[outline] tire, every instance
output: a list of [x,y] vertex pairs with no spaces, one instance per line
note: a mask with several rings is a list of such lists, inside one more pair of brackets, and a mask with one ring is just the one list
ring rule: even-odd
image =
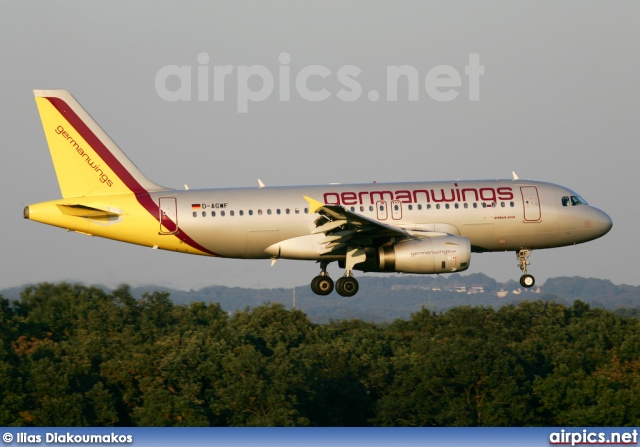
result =
[[343,277],[338,279],[336,285],[336,290],[338,294],[344,297],[352,297],[357,293],[359,289],[359,285],[356,279],[352,277]]
[[522,275],[520,279],[520,283],[522,287],[526,288],[530,288],[534,286],[535,282],[535,278],[531,275]]
[[311,284],[311,288],[314,293],[321,296],[325,296],[330,294],[334,289],[334,284],[332,279],[328,276],[318,275],[312,280]]

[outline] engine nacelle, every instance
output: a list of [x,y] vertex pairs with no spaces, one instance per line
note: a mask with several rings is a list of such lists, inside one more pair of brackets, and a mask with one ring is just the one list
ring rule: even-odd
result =
[[370,272],[392,272],[425,274],[459,272],[469,268],[471,253],[471,246],[468,238],[457,236],[438,236],[402,241],[394,245],[380,247],[375,251],[370,251],[365,262],[355,265],[354,269]]

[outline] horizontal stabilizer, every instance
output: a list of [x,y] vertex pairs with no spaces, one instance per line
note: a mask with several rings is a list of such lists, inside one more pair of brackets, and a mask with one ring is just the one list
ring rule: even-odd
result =
[[111,211],[90,207],[83,205],[64,205],[58,204],[57,206],[63,214],[79,217],[101,220],[102,219],[116,218],[122,215]]

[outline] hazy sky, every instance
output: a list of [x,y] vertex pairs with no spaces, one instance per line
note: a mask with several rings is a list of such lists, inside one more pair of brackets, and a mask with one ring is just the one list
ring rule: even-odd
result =
[[[0,288],[31,282],[68,280],[108,284],[155,284],[188,289],[211,285],[282,287],[308,284],[319,268],[312,262],[240,261],[181,255],[77,234],[22,219],[23,206],[61,197],[31,90],[65,88],[78,100],[146,175],[161,185],[179,188],[257,186],[258,177],[268,185],[500,178],[510,178],[512,169],[522,178],[544,180],[570,187],[611,216],[615,225],[607,236],[584,245],[533,252],[529,271],[541,282],[550,277],[579,275],[610,279],[615,283],[640,284],[637,264],[639,210],[637,174],[640,164],[640,2],[546,1],[279,1],[179,2],[155,1],[118,2],[15,2],[0,0],[0,130],[3,140],[0,165],[3,209]],[[520,277],[514,253],[473,254],[469,273],[483,272],[501,281]],[[167,66],[192,67],[191,100],[166,101],[155,85]],[[247,91],[241,74],[253,70],[274,75],[273,92],[264,100],[247,103],[247,113],[237,112]],[[460,75],[456,98],[443,102],[428,94],[429,72],[440,65]],[[409,101],[407,80],[399,82],[398,101],[387,100],[387,67],[407,65],[419,74],[417,100]],[[307,88],[331,94],[323,101],[310,101],[296,90],[297,77],[322,65],[326,77],[311,76]],[[479,76],[478,101],[470,100],[472,87],[464,69],[475,54],[485,73]],[[349,101],[340,98],[342,67],[363,89],[359,98]],[[232,66],[223,90],[214,84],[215,67]],[[167,91],[185,88],[174,75],[163,82]],[[256,75],[245,84],[257,93],[266,87]],[[341,274],[334,263],[329,270],[335,278]],[[214,92],[225,98],[214,102]]]

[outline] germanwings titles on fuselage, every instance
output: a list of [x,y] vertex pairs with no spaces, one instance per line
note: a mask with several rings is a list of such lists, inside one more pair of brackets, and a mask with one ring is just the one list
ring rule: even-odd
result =
[[[531,250],[565,246],[589,241],[605,235],[613,224],[607,214],[591,206],[572,190],[555,184],[517,179],[497,180],[359,184],[273,187],[240,188],[178,191],[158,185],[147,179],[69,93],[63,90],[35,90],[35,97],[63,198],[28,206],[24,211],[25,218],[83,233],[161,249],[201,255],[251,259],[292,259],[318,261],[321,273],[312,280],[311,287],[316,294],[327,295],[335,289],[341,296],[352,296],[359,290],[353,271],[418,273],[422,274],[459,272],[469,268],[472,252],[515,251],[522,274],[520,282],[526,288],[534,285],[534,277],[526,273]],[[326,271],[330,262],[337,262],[346,273],[334,283]]]

